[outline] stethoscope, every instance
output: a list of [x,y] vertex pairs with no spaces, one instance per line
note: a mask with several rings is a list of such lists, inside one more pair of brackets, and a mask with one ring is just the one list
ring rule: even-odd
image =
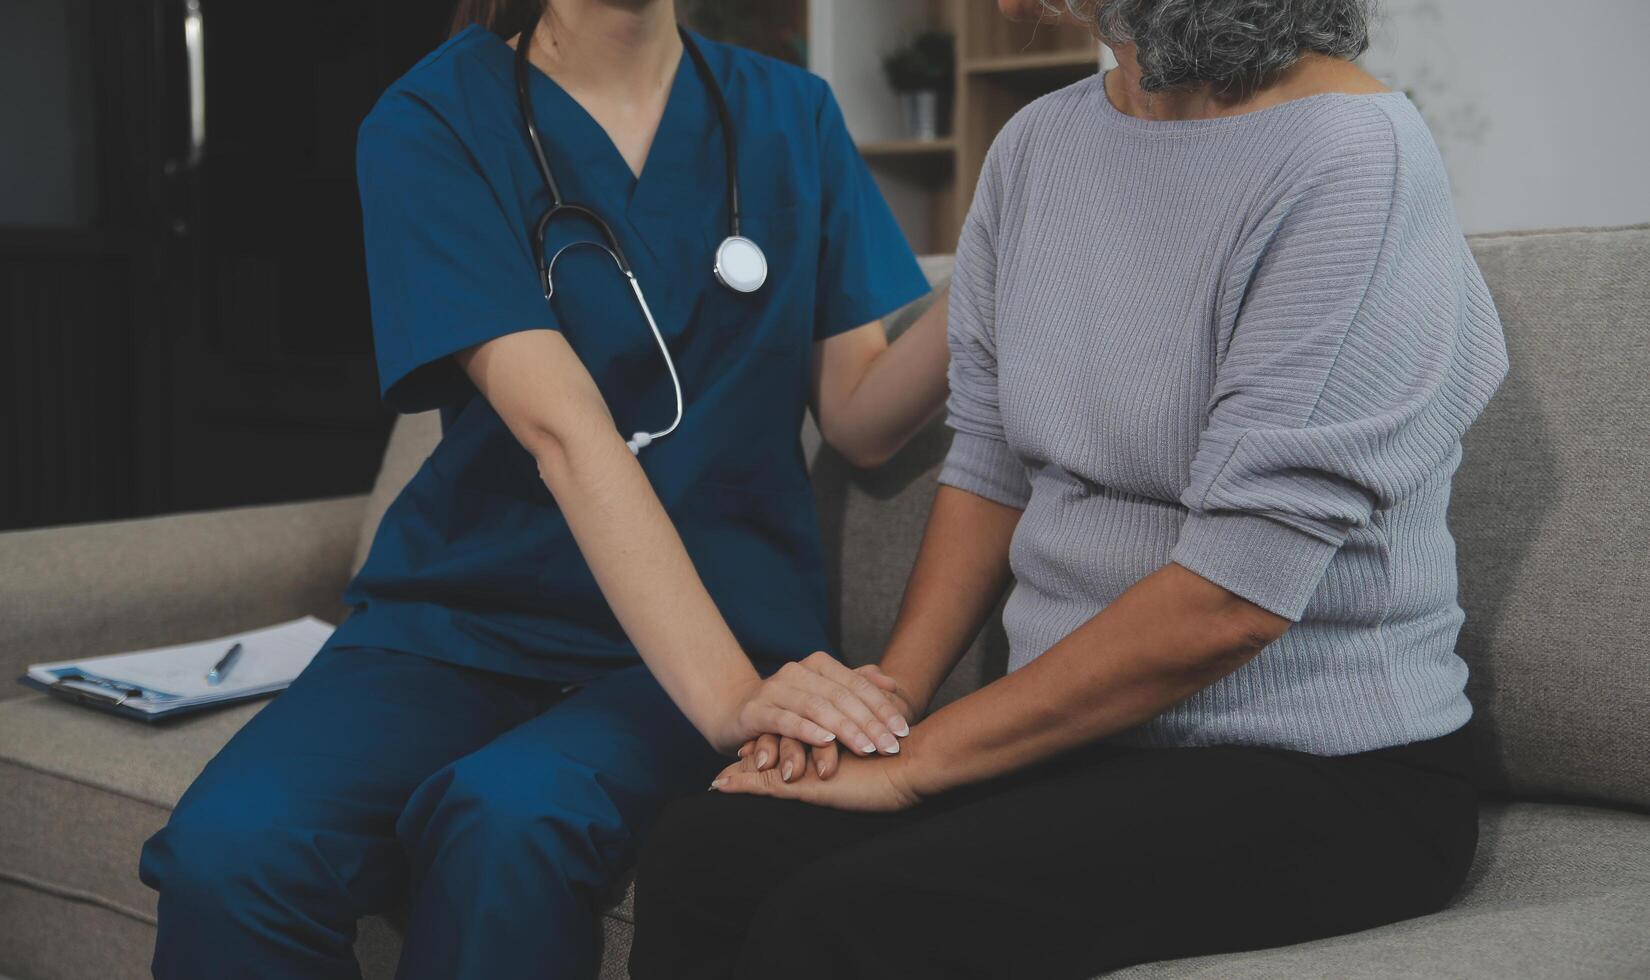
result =
[[[550,199],[550,207],[537,219],[531,240],[543,293],[548,302],[553,294],[553,270],[556,260],[567,250],[584,245],[605,251],[615,262],[629,284],[668,368],[675,394],[676,412],[673,422],[660,432],[637,432],[626,442],[633,454],[675,431],[683,419],[684,401],[680,380],[669,349],[646,301],[635,274],[609,224],[593,208],[563,199],[536,128],[530,92],[527,49],[531,43],[531,32],[523,32],[515,47],[515,79],[522,122],[538,169]],[[729,234],[716,250],[713,274],[722,285],[741,293],[753,293],[765,284],[768,268],[764,254],[755,242],[741,234],[735,134],[723,93],[697,44],[685,30],[678,28],[681,40],[713,102],[723,136],[726,160],[726,196],[729,215]],[[596,226],[605,242],[575,241],[564,246],[546,260],[544,244],[548,225],[561,214],[584,217]]]

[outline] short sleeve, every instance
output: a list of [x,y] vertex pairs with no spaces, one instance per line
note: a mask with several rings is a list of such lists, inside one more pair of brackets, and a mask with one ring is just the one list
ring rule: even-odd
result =
[[357,161],[376,356],[384,400],[395,410],[406,413],[451,406],[471,396],[473,389],[450,354],[503,335],[530,329],[555,329],[554,317],[539,288],[524,221],[505,204],[457,135],[432,108],[409,94],[392,92],[381,101],[360,128]]
[[814,326],[814,340],[821,340],[882,318],[929,291],[929,285],[904,236],[850,136],[835,97],[822,85],[822,100],[817,113],[821,175],[821,241],[818,276],[818,298]]
[[1003,198],[1002,157],[1016,127],[1012,123],[999,136],[987,156],[959,242],[950,288],[948,327],[950,355],[947,424],[955,432],[938,482],[1013,507],[1024,509],[1031,495],[1025,467],[1007,441],[998,396],[996,309],[997,235]]
[[1507,369],[1499,318],[1456,222],[1443,169],[1423,132],[1415,137],[1417,157],[1412,163],[1382,121],[1386,139],[1344,148],[1258,231],[1259,257],[1216,372],[1212,406],[1181,502],[1190,510],[1171,557],[1175,562],[1285,618],[1298,621],[1347,536],[1431,481],[1449,479],[1465,429],[1484,408]]

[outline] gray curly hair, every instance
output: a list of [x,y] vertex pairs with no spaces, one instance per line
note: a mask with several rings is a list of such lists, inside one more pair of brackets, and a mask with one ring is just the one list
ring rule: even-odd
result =
[[1241,99],[1253,94],[1277,72],[1286,69],[1310,51],[1351,60],[1368,49],[1373,0],[1041,0],[1050,11],[1069,13],[1093,25],[1101,37],[1111,44],[1134,43],[1142,74],[1141,85],[1146,91],[1165,91],[1206,85],[1220,98]]

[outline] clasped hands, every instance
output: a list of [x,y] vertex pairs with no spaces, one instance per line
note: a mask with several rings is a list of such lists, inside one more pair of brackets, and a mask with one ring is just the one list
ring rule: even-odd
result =
[[917,779],[913,778],[911,726],[921,709],[896,681],[874,664],[853,669],[820,651],[784,667],[763,681],[744,702],[737,725],[747,737],[738,750],[739,760],[725,768],[710,785],[713,791],[789,798],[842,809],[890,812],[915,805],[922,797]]

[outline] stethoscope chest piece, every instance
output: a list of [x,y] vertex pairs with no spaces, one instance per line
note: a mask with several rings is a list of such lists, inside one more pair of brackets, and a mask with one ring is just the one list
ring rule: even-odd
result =
[[764,253],[754,241],[740,235],[726,237],[716,251],[714,274],[718,281],[729,288],[741,293],[753,293],[764,285],[769,270]]

